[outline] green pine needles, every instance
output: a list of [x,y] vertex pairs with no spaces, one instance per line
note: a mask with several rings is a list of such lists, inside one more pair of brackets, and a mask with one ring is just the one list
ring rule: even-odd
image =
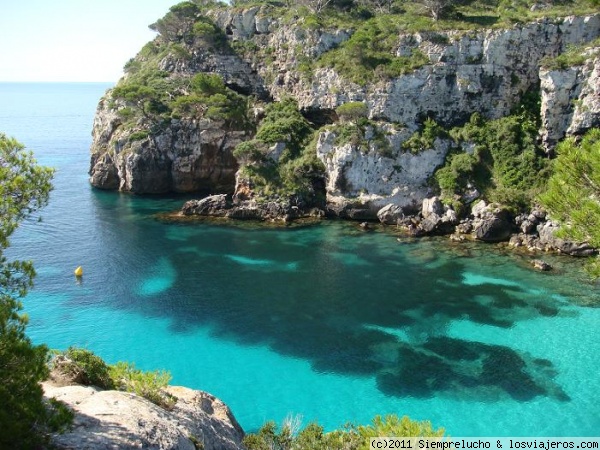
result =
[[[553,161],[553,173],[548,183],[547,190],[538,198],[549,211],[552,218],[560,221],[562,236],[580,242],[584,241],[596,248],[600,248],[600,229],[598,225],[600,221],[600,129],[596,128],[589,131],[579,143],[573,137],[562,142],[557,148],[558,157]],[[600,277],[600,261],[595,257],[588,266],[590,273],[594,277]]]
[[9,261],[4,252],[9,245],[9,238],[22,222],[29,219],[47,203],[52,186],[53,170],[38,165],[30,152],[14,139],[0,133],[0,406],[0,448],[15,448],[28,449],[37,448],[44,443],[46,433],[61,428],[63,424],[56,416],[63,409],[57,404],[48,408],[43,401],[43,392],[39,383],[48,377],[47,359],[49,350],[43,345],[34,345],[25,333],[28,317],[23,313],[21,300],[32,285],[35,274],[32,261]]

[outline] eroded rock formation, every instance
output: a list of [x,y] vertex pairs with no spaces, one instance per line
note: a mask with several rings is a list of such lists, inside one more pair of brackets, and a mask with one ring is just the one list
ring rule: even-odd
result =
[[167,387],[168,393],[176,397],[177,401],[173,409],[168,411],[136,395],[120,391],[103,391],[93,387],[77,385],[59,386],[49,383],[44,383],[45,396],[49,399],[53,397],[63,402],[74,411],[75,417],[72,429],[63,434],[52,435],[51,442],[56,449],[85,449],[90,450],[151,448],[165,450],[195,450],[199,448],[206,450],[240,450],[244,448],[241,442],[244,433],[227,406],[218,399],[207,393],[182,387]]

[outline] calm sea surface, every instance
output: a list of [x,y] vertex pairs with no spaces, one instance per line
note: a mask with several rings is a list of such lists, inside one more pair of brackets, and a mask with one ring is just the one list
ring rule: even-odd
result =
[[[330,430],[349,421],[366,424],[375,414],[395,413],[431,421],[456,436],[597,436],[600,429],[600,291],[578,276],[579,262],[568,258],[548,258],[558,269],[554,275],[532,272],[526,258],[504,253],[495,247],[480,245],[451,246],[444,240],[398,241],[392,232],[361,233],[354,224],[331,222],[307,228],[280,230],[262,230],[199,224],[167,224],[156,219],[155,213],[180,208],[183,198],[133,196],[93,190],[87,180],[92,121],[97,102],[108,84],[0,84],[0,130],[24,143],[42,163],[57,168],[51,202],[42,212],[43,222],[26,222],[14,236],[9,256],[34,260],[38,273],[35,287],[23,302],[31,320],[28,331],[33,340],[61,350],[71,345],[87,347],[112,363],[125,359],[144,369],[165,368],[173,374],[173,383],[206,390],[225,400],[246,430],[254,430],[267,420],[281,421],[288,415],[303,415],[304,421],[317,420]],[[82,282],[75,281],[73,269],[82,264],[85,272]]]

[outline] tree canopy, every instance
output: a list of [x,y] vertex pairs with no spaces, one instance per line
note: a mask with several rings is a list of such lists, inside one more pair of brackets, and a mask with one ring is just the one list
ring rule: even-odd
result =
[[[579,144],[573,137],[562,142],[557,148],[558,157],[554,160],[553,174],[550,178],[546,192],[540,196],[541,203],[549,210],[552,218],[558,220],[562,225],[562,236],[578,241],[586,241],[596,248],[600,247],[600,229],[598,225],[600,221],[600,129],[592,129],[584,137]],[[597,257],[590,267],[591,273],[596,277],[600,277],[600,262]]]
[[9,244],[9,238],[23,220],[27,219],[37,210],[46,204],[51,190],[52,169],[37,165],[31,153],[25,151],[23,146],[14,139],[0,133],[0,406],[0,448],[35,448],[40,442],[40,431],[49,420],[49,413],[42,400],[42,390],[39,384],[48,374],[47,363],[48,349],[44,346],[34,346],[26,335],[27,316],[23,314],[20,300],[31,285],[35,274],[32,263],[28,261],[9,261],[4,254]]

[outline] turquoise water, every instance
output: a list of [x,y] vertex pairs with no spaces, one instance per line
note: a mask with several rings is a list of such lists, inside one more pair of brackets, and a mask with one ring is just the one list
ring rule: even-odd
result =
[[[366,423],[376,414],[394,413],[429,420],[456,436],[591,436],[600,431],[599,296],[597,288],[574,275],[581,263],[570,258],[548,258],[558,269],[556,274],[537,273],[529,269],[527,258],[504,253],[499,248],[480,245],[450,245],[444,240],[398,241],[394,233],[363,233],[352,223],[331,222],[311,227],[281,230],[231,227],[202,224],[167,224],[156,219],[155,213],[179,208],[183,198],[133,196],[92,190],[87,183],[90,132],[95,106],[107,84],[0,84],[0,128],[33,149],[41,162],[58,168],[50,204],[42,212],[43,222],[26,222],[14,237],[9,256],[34,259],[38,273],[36,285],[24,302],[31,319],[28,331],[33,340],[59,349],[74,345],[87,347],[111,362],[128,360],[145,369],[165,368],[173,374],[173,383],[206,390],[226,401],[246,431],[258,428],[264,421],[299,414],[306,421],[317,420],[330,430],[347,422]],[[82,281],[77,283],[72,271],[80,264],[85,269]]]

